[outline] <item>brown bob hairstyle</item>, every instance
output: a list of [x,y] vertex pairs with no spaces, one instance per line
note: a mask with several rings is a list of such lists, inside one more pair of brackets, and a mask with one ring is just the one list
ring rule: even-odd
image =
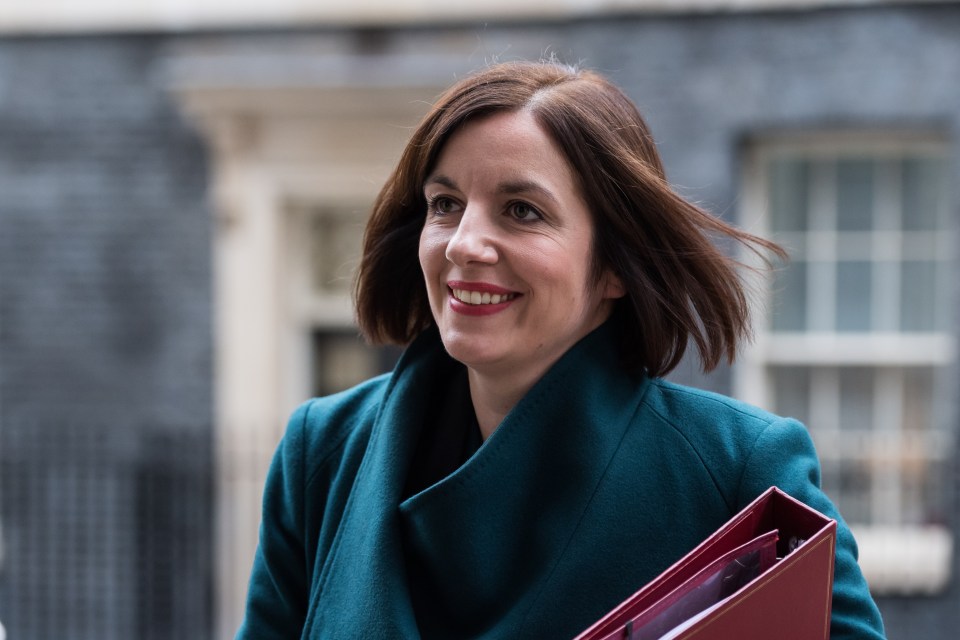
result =
[[405,344],[434,323],[418,258],[418,244],[427,209],[422,187],[447,139],[466,122],[496,112],[528,110],[561,149],[581,183],[577,185],[594,219],[593,276],[598,280],[606,268],[619,277],[627,293],[615,303],[626,364],[660,377],[678,365],[692,337],[705,371],[713,370],[723,358],[732,362],[742,339],[750,336],[748,301],[737,263],[714,245],[712,238],[728,237],[762,254],[784,255],[777,245],[734,228],[676,194],[669,185],[651,133],[633,102],[618,88],[596,73],[549,61],[501,63],[458,81],[438,99],[409,141],[397,166],[377,197],[366,229],[355,291],[359,327],[371,342]]

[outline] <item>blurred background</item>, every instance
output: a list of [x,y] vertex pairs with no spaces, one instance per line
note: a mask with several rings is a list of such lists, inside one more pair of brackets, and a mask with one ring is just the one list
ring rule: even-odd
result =
[[793,257],[772,281],[758,284],[756,340],[735,366],[706,377],[688,360],[672,377],[743,398],[808,423],[823,461],[823,484],[858,534],[863,566],[892,638],[954,638],[960,622],[958,487],[957,226],[960,206],[960,3],[856,0],[493,0],[457,3],[417,0],[315,2],[37,0],[0,5],[0,618],[11,640],[230,639],[239,622],[257,534],[261,483],[290,410],[306,397],[339,389],[391,366],[397,351],[368,349],[357,337],[348,293],[367,210],[416,122],[446,85],[489,62],[550,56],[598,70],[624,88],[647,116],[676,189],[724,218],[783,242]]

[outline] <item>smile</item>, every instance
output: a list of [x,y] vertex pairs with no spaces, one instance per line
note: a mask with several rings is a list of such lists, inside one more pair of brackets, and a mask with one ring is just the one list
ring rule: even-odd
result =
[[513,293],[502,294],[465,290],[467,289],[451,289],[453,296],[458,300],[466,304],[475,305],[486,305],[499,304],[513,299],[517,295]]

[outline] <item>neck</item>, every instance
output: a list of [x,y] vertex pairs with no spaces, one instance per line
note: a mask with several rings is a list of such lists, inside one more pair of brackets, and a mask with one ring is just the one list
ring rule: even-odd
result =
[[528,380],[519,381],[513,377],[487,376],[473,369],[468,368],[468,379],[471,398],[482,436],[485,441],[503,421],[506,416],[534,384],[538,377]]

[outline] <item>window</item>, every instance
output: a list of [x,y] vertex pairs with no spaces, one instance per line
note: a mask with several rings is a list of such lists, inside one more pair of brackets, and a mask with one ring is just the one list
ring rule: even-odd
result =
[[751,149],[747,164],[744,222],[759,221],[760,231],[784,245],[792,255],[789,263],[777,271],[768,289],[755,343],[736,372],[737,395],[777,412],[799,418],[809,427],[822,462],[824,487],[851,525],[861,545],[861,566],[876,592],[936,591],[948,581],[952,538],[943,525],[949,496],[945,495],[954,432],[948,384],[955,357],[952,317],[951,272],[956,261],[949,194],[948,148],[939,139],[900,135],[881,137],[858,135],[769,139]]
[[298,339],[295,348],[301,354],[307,354],[306,375],[301,378],[309,385],[302,397],[331,394],[357,384],[378,374],[392,369],[400,353],[400,348],[368,346],[360,336],[354,320],[351,295],[368,207],[362,205],[332,204],[324,206],[313,204],[289,205],[290,225],[289,297]]

